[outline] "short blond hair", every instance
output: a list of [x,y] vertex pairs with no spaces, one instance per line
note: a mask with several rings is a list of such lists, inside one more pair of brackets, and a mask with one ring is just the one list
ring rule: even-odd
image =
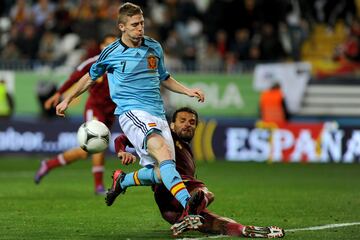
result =
[[137,5],[129,2],[127,2],[120,6],[118,13],[118,24],[123,23],[123,24],[126,23],[126,17],[131,17],[135,15],[143,15],[143,12],[140,6]]

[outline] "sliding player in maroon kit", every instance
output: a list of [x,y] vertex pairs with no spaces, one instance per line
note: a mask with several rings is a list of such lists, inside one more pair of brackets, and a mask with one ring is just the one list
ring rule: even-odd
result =
[[[187,107],[177,109],[173,115],[171,124],[172,136],[174,141],[176,157],[176,169],[180,174],[190,194],[199,193],[205,196],[203,201],[198,208],[199,214],[202,218],[203,225],[199,226],[199,231],[204,233],[213,234],[219,234],[242,237],[265,238],[280,238],[284,236],[284,230],[275,226],[265,227],[249,226],[243,225],[229,218],[219,216],[211,212],[206,208],[214,199],[214,194],[208,190],[204,183],[195,178],[195,163],[192,151],[190,147],[190,143],[194,135],[196,127],[198,123],[198,115],[196,111]],[[182,207],[170,193],[163,184],[158,184],[153,186],[154,194],[155,199],[163,218],[171,224],[176,223],[181,216],[183,211]],[[123,164],[129,164],[135,162],[136,158],[131,153],[125,152],[126,146],[131,146],[131,144],[125,135],[123,134],[115,139],[115,149],[121,159]],[[185,221],[181,224],[172,228],[174,236],[188,229]],[[134,182],[140,183],[135,172],[134,177]]]
[[[101,78],[97,79],[95,84],[89,89],[89,96],[87,100],[84,112],[84,120],[88,121],[92,119],[96,119],[103,122],[110,130],[115,119],[114,112],[116,106],[111,99],[109,93],[109,88],[106,74]],[[81,159],[86,159],[89,154],[79,147],[68,150],[50,159],[41,161],[41,165],[34,178],[36,184],[40,183],[41,179],[53,169],[59,167],[64,166]],[[96,62],[99,56],[95,56],[86,60],[79,65],[64,84],[60,87],[56,93],[45,102],[45,108],[48,109],[58,104],[63,94],[70,88],[79,81],[82,76],[87,73],[94,62]],[[94,178],[95,188],[95,193],[102,195],[106,193],[103,182],[104,162],[104,152],[98,153],[92,155],[92,161],[93,165],[92,170]],[[102,40],[100,47],[102,49],[116,40],[116,35],[108,34]]]

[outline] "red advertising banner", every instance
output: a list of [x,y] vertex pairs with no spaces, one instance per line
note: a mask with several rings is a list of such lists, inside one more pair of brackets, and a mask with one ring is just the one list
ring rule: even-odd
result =
[[355,126],[340,126],[334,122],[316,122],[312,123],[302,122],[296,122],[279,125],[273,123],[255,122],[249,123],[212,121],[210,122],[204,122],[200,132],[195,137],[193,145],[195,155],[198,159],[210,161],[216,159],[224,159],[230,161],[256,161],[261,162],[265,161],[274,162],[312,162],[316,163],[323,162],[342,162],[346,163],[359,162],[360,156],[360,130]]

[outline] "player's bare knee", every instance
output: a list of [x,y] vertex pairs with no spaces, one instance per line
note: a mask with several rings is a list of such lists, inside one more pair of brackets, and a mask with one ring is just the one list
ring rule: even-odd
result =
[[166,142],[164,138],[160,135],[156,133],[152,133],[152,134],[148,136],[147,141],[147,149],[150,155],[151,155],[160,162],[164,161],[165,160],[171,159],[171,153],[169,147]]

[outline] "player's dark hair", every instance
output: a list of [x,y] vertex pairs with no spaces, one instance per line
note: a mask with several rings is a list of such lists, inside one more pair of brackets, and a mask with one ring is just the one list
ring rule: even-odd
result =
[[135,4],[128,2],[120,6],[118,13],[118,24],[120,23],[124,23],[123,24],[126,22],[126,17],[131,17],[135,15],[143,15],[143,10],[142,12],[141,7]]
[[182,107],[178,109],[173,113],[172,118],[172,122],[175,122],[177,117],[177,114],[180,112],[185,112],[194,114],[196,119],[196,126],[198,123],[198,113],[193,109],[189,107]]

